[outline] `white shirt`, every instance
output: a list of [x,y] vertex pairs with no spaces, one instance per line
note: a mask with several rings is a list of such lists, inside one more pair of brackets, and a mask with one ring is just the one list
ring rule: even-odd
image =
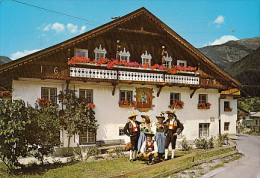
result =
[[136,123],[131,120],[132,125],[135,127],[136,127]]
[[[141,153],[144,153],[146,150],[146,140],[145,140],[142,145],[141,148],[140,152],[141,150]],[[157,153],[158,152],[158,148],[155,140],[154,143],[154,151],[153,149],[152,153]],[[153,141],[149,142],[148,143],[149,147],[151,145]]]

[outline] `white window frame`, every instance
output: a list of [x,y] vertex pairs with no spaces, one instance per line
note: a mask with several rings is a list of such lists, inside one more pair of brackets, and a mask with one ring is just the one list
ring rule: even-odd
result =
[[181,133],[177,135],[177,139],[182,139],[183,135],[182,136],[182,131]]
[[[229,131],[230,129],[230,122],[224,122],[224,131]],[[228,124],[226,127],[225,124]]]
[[[85,128],[83,132],[83,134],[79,134],[79,145],[83,145],[92,144],[96,142],[96,133],[95,129],[91,129]],[[94,132],[94,141],[90,141],[92,137],[92,135],[88,135],[91,133],[93,134]],[[82,144],[82,139],[86,139],[87,141],[88,142],[83,142]]]
[[[207,94],[199,94],[198,103],[208,103],[208,95]],[[206,97],[205,102],[200,102],[202,101],[201,96],[203,95],[204,96],[205,95]]]
[[[120,60],[121,62],[123,60],[129,62],[130,55],[129,51],[126,51],[124,47],[124,50],[119,52]],[[125,58],[126,58],[126,60],[122,59]]]
[[168,69],[169,68],[172,66],[172,57],[171,56],[169,57],[167,52],[167,56],[165,58],[165,65]]
[[121,126],[119,128],[119,136],[124,136],[125,134],[123,130],[125,129],[123,128],[125,127]]
[[[224,101],[224,112],[226,108],[227,109],[231,108],[230,105],[230,101]],[[229,103],[227,105],[229,106],[225,107],[225,103]]]
[[[205,137],[209,137],[209,132],[210,124],[208,123],[199,123],[199,138]],[[203,128],[200,128],[200,124],[202,127]]]
[[[107,52],[105,48],[102,49],[101,44],[100,44],[99,48],[96,47],[94,51],[95,53],[95,60],[97,61],[98,60],[106,57],[106,54]],[[98,56],[101,55],[102,53],[103,57]]]
[[119,94],[120,94],[119,98],[120,102],[122,100],[122,96],[121,92],[126,92],[123,94],[125,94],[124,98],[126,99],[124,100],[129,99],[127,97],[127,93],[131,93],[131,94],[130,98],[131,96],[130,101],[133,101],[133,91],[129,90],[120,90]]
[[[142,65],[146,64],[144,63],[149,63],[149,65],[151,65],[151,61],[152,57],[150,53],[149,55],[146,50],[145,54],[143,54],[141,55],[142,61]],[[147,59],[148,62],[146,62]]]
[[[171,92],[170,95],[170,106],[174,101],[178,100],[181,100],[181,93],[179,93]],[[175,96],[178,95],[178,97]]]
[[[86,99],[91,101],[87,103],[92,103],[93,105],[93,89],[79,89],[79,96],[81,98],[86,98]],[[88,97],[87,92],[90,91],[91,93],[90,99],[89,100],[89,95]],[[82,92],[84,92],[84,97],[82,96],[80,96],[81,91]]]
[[[57,103],[57,88],[49,87],[41,87],[41,98],[45,98],[49,100],[52,100],[53,103]],[[47,97],[43,95],[43,90],[48,90],[48,95],[47,93],[48,96]],[[51,92],[52,88],[55,92],[55,95],[51,95]],[[53,97],[54,97],[54,100],[50,98]]]
[[180,65],[180,67],[183,62],[184,64],[184,66],[187,67],[187,61],[183,60],[177,60],[177,65]]
[[85,56],[82,56],[88,58],[88,50],[86,49],[75,48],[74,51],[74,55],[78,57],[83,57],[81,56],[77,56],[77,53],[80,52],[85,52]]

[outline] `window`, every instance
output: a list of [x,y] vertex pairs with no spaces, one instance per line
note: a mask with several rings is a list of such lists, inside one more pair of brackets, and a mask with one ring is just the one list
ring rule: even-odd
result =
[[125,135],[124,132],[124,127],[119,127],[119,136],[121,136]]
[[88,59],[88,50],[84,49],[75,48],[75,56],[80,57],[87,57]]
[[205,94],[199,94],[199,102],[197,103],[207,103],[207,95]]
[[146,50],[145,54],[143,54],[141,55],[142,61],[142,65],[145,65],[147,62],[150,66],[151,65],[151,61],[152,57],[150,53],[149,55]]
[[180,100],[180,93],[170,93],[170,106],[174,101],[179,100]]
[[168,68],[172,67],[171,66],[172,61],[172,57],[171,56],[169,57],[167,52],[167,56],[165,58],[165,66]]
[[101,59],[106,57],[105,56],[107,52],[105,48],[102,49],[101,44],[100,44],[99,48],[96,47],[94,51],[95,53],[95,60]]
[[125,61],[129,62],[129,60],[130,54],[128,50],[127,53],[124,47],[124,51],[120,51],[119,54],[120,57],[120,61]]
[[181,66],[182,67],[187,67],[187,61],[181,60],[177,60],[177,65]]
[[79,134],[79,143],[80,145],[84,145],[92,143],[95,143],[96,139],[96,133],[95,129],[91,129],[85,128],[83,132],[84,133]]
[[230,122],[224,122],[224,131],[229,131]]
[[45,98],[52,101],[52,102],[57,103],[57,88],[53,88],[43,87],[41,89],[41,98]]
[[199,126],[199,137],[208,137],[209,135],[209,123],[200,123]]
[[93,90],[91,89],[80,89],[79,92],[79,98],[85,98],[87,101],[87,103],[93,103]]
[[228,101],[224,101],[224,109],[225,111],[230,108],[230,102]]
[[121,90],[120,93],[120,101],[125,100],[132,101],[132,91],[127,91]]
[[182,131],[181,133],[177,135],[177,139],[181,139],[182,137]]

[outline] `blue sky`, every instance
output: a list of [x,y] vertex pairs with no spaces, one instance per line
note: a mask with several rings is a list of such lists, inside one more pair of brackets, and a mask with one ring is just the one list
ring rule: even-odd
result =
[[[13,59],[16,59],[28,54],[51,46],[66,40],[111,21],[111,17],[119,16],[123,16],[139,8],[144,7],[156,16],[195,47],[198,48],[208,45],[212,45],[221,44],[229,40],[233,40],[257,37],[260,37],[260,1],[258,0],[196,0],[164,0],[166,1],[146,0],[114,0],[108,1],[102,0],[55,0],[0,0],[0,56],[7,56]],[[68,15],[62,15],[48,10],[54,11]],[[79,18],[73,18],[69,16],[74,16]]]

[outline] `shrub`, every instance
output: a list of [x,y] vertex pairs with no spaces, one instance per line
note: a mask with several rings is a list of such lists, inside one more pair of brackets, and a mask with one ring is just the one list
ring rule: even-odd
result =
[[59,123],[58,116],[57,107],[50,104],[45,108],[37,109],[31,107],[30,105],[26,106],[24,101],[18,100],[13,102],[8,100],[0,100],[0,155],[1,159],[7,166],[10,171],[14,168],[18,166],[22,166],[18,161],[18,157],[34,156],[34,157],[39,159],[43,164],[43,156],[53,152],[54,146],[59,145]]
[[187,141],[186,138],[187,137],[184,137],[180,144],[181,144],[182,149],[183,151],[187,151],[191,149],[191,146],[189,146]]
[[227,145],[228,143],[228,138],[227,134],[221,134],[223,135],[219,134],[218,135],[218,136],[216,144],[219,148],[220,147],[224,145]]
[[199,149],[208,149],[209,147],[207,140],[204,138],[198,138],[200,139],[195,139],[194,144],[195,142],[195,146]]
[[211,137],[208,141],[208,147],[210,148],[214,148],[214,137],[212,135]]

